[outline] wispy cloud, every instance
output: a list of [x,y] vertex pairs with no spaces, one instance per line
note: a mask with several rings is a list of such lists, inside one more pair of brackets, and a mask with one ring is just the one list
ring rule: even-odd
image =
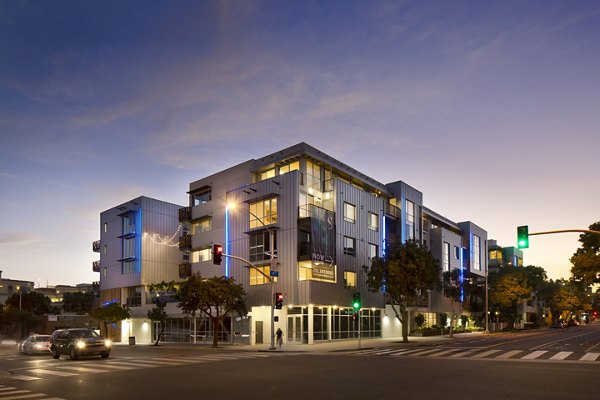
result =
[[0,233],[0,246],[6,247],[13,246],[22,246],[41,243],[45,241],[42,237],[20,232],[11,232],[7,233]]

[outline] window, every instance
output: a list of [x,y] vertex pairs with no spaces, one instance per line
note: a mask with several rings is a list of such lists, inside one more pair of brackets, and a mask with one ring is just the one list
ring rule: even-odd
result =
[[357,280],[357,276],[356,272],[346,271],[344,271],[344,286],[347,288],[355,288],[356,286]]
[[518,257],[517,258],[516,256],[517,266],[522,267],[523,265],[523,259]]
[[107,253],[107,247],[106,243],[103,247],[103,254],[106,255]]
[[457,246],[454,246],[454,253],[455,259],[460,259],[460,256],[461,248]]
[[345,236],[343,245],[344,247],[344,254],[354,256],[356,255],[355,250],[355,239],[350,237]]
[[133,273],[134,271],[134,262],[132,261],[123,261],[122,264],[122,273],[124,274]]
[[415,237],[415,222],[414,207],[414,203],[410,201],[406,200],[406,235],[407,239],[414,239]]
[[282,175],[289,172],[296,170],[299,170],[299,161],[295,161],[288,164],[284,165],[279,168],[279,174]]
[[106,221],[103,225],[103,229],[104,233],[107,233],[107,229],[108,229]]
[[376,231],[378,231],[379,227],[379,222],[378,215],[374,213],[369,212],[368,215],[368,225],[369,229]]
[[208,217],[192,223],[192,235],[201,232],[206,232],[211,230],[212,222],[210,217]]
[[298,263],[298,277],[299,281],[310,280],[333,283],[337,282],[337,267],[334,265],[330,267],[326,267],[326,271],[322,271],[323,265],[314,264],[310,261],[302,261]]
[[[261,273],[254,268],[249,268],[249,284],[252,286],[256,285],[260,285],[270,283],[269,279],[265,276],[270,276],[270,266],[262,266],[256,267],[263,273]],[[261,274],[264,273],[265,275]]]
[[[250,234],[249,240],[250,244],[250,261],[255,262],[267,260],[270,260],[270,235],[269,231],[261,231],[263,232],[254,233]],[[273,231],[274,249],[274,253],[277,254],[277,232]]]
[[193,206],[197,206],[198,205],[207,203],[212,200],[212,190],[213,189],[210,188],[203,190],[196,193],[192,194],[193,202]]
[[192,257],[191,258],[191,262],[194,263],[206,261],[210,261],[212,258],[212,249],[210,248],[205,248],[200,250],[194,251],[191,253]]
[[250,204],[249,215],[250,213],[250,229],[260,228],[267,225],[276,224],[277,222],[277,198],[272,198],[259,202]]
[[102,271],[103,278],[104,276],[106,279],[107,275],[107,267],[104,267]]
[[270,169],[264,172],[259,174],[259,181],[260,181],[271,178],[275,176],[275,169],[273,168],[274,169]]
[[378,257],[378,246],[374,244],[370,244],[369,242],[368,249],[369,253],[368,255],[369,259],[371,259],[375,257]]
[[447,242],[443,242],[443,252],[442,256],[443,262],[443,271],[445,272],[450,270],[450,244]]
[[135,238],[125,238],[127,239],[123,239],[123,243],[122,256],[123,259],[131,258],[135,258]]
[[473,235],[472,251],[473,253],[473,268],[476,270],[481,270],[480,257],[480,239],[477,235]]
[[499,250],[491,250],[489,254],[490,254],[489,258],[491,259],[489,260],[497,260],[497,262],[502,263],[502,252]]
[[356,207],[353,205],[349,203],[344,203],[344,220],[348,222],[355,223],[356,217]]
[[307,160],[306,165],[306,183],[310,194],[310,189],[314,190],[321,191],[321,167],[317,164]]

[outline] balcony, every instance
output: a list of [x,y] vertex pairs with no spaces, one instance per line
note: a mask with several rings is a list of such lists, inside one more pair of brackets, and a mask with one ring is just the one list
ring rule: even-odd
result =
[[179,209],[179,222],[189,222],[191,219],[191,207],[183,207]]
[[93,265],[92,268],[93,272],[100,272],[100,261],[93,261]]
[[93,252],[95,252],[99,253],[101,251],[101,247],[100,240],[97,240],[92,243]]
[[182,250],[191,250],[192,244],[192,236],[188,234],[179,237],[179,249]]
[[400,218],[401,212],[400,208],[390,204],[391,203],[384,202],[384,210],[385,214],[397,219]]
[[189,278],[191,275],[191,264],[189,263],[181,263],[183,264],[179,264],[179,277],[182,279]]

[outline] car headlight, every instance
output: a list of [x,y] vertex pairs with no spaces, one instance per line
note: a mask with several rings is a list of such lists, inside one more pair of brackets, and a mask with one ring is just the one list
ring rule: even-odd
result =
[[106,341],[104,342],[106,347],[111,347],[112,344],[110,340],[106,339],[108,340],[104,340]]
[[86,347],[86,343],[83,341],[77,341],[76,344],[77,348],[82,349]]
[[43,347],[44,346],[38,343],[37,342],[34,346],[35,349],[42,349]]

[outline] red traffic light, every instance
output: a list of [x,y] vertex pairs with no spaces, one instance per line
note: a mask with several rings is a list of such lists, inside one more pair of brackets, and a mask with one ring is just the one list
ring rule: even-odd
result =
[[218,244],[214,244],[213,247],[213,264],[217,265],[221,265],[222,261],[223,250],[222,246]]
[[275,293],[275,308],[278,309],[282,309],[283,303],[283,293],[278,293]]

